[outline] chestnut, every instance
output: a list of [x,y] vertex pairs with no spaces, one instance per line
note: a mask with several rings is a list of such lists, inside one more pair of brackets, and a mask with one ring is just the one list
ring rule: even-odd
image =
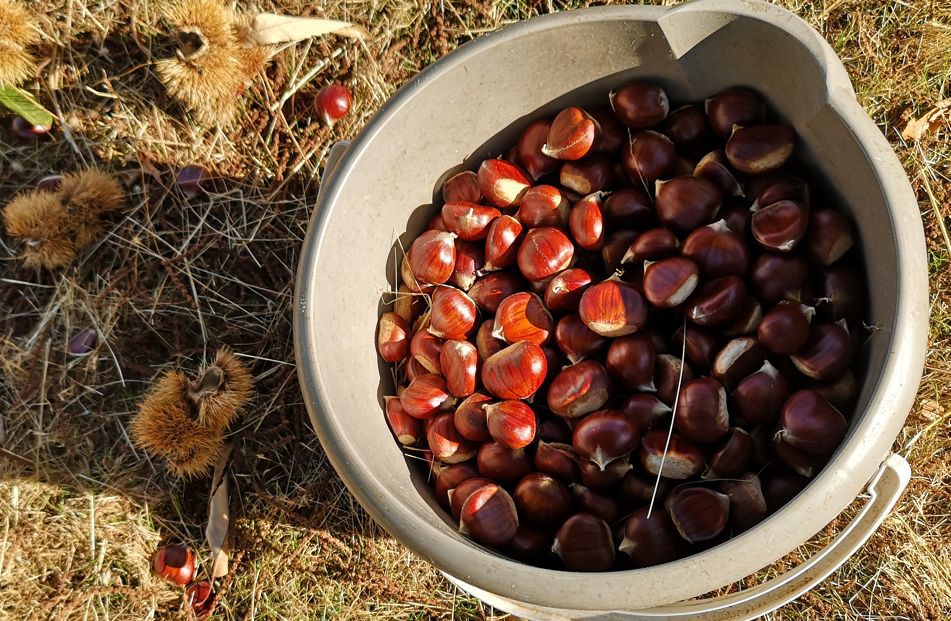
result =
[[818,393],[813,390],[801,390],[794,393],[788,398],[783,406],[780,419],[780,429],[776,435],[776,439],[786,443],[793,448],[808,454],[826,455],[835,450],[843,439],[847,430],[848,424],[843,415]]
[[448,490],[447,494],[449,499],[450,513],[456,521],[460,520],[462,508],[472,493],[486,485],[494,484],[492,480],[485,477],[474,476],[466,479],[453,488]]
[[582,296],[593,281],[591,274],[581,268],[573,268],[562,271],[548,282],[544,295],[544,302],[548,309],[555,312],[570,312],[577,311]]
[[577,160],[585,156],[591,149],[600,131],[598,124],[586,111],[577,107],[569,107],[562,110],[553,120],[546,143],[541,148],[543,154],[560,160]]
[[718,210],[722,202],[722,192],[717,185],[705,178],[692,176],[680,176],[669,180],[656,182],[655,204],[659,218],[664,225],[680,232],[688,232],[710,222]]
[[673,492],[667,499],[665,504],[670,518],[681,537],[690,543],[696,543],[713,539],[723,531],[728,522],[730,510],[730,500],[727,495],[702,487],[689,487]]
[[751,277],[757,296],[765,302],[775,303],[785,299],[796,300],[802,299],[802,292],[806,286],[809,274],[808,265],[804,257],[798,254],[776,254],[767,252],[759,256],[753,263],[751,270]]
[[729,433],[729,413],[727,407],[726,391],[720,383],[711,378],[701,377],[689,381],[684,384],[679,394],[678,405],[674,413],[674,428],[688,441],[699,443],[711,443],[723,438]]
[[604,216],[612,225],[627,228],[647,228],[655,225],[659,222],[651,199],[647,192],[641,187],[636,186],[623,188],[610,193],[604,201],[603,208]]
[[730,168],[725,154],[721,149],[707,153],[698,163],[691,173],[695,176],[707,179],[717,185],[726,197],[744,197],[744,192],[742,186]]
[[[684,350],[687,362],[701,373],[709,373],[717,352],[717,339],[709,332],[691,325],[688,325],[677,329],[672,336],[671,345],[674,351]],[[684,344],[684,337],[686,333],[686,344]]]
[[819,281],[819,303],[816,310],[824,319],[833,320],[847,319],[855,320],[861,317],[865,311],[865,307],[867,298],[864,277],[854,268],[847,265],[832,265],[821,270]]
[[732,275],[744,277],[749,268],[750,259],[748,249],[742,238],[730,229],[722,219],[712,224],[695,229],[684,241],[682,254],[696,262],[704,276],[714,278]]
[[436,288],[432,294],[429,332],[435,336],[446,339],[461,340],[466,339],[468,334],[474,329],[477,317],[477,306],[474,300],[464,292],[453,287],[442,285]]
[[489,225],[485,241],[484,252],[485,261],[483,266],[485,271],[493,271],[516,264],[518,250],[520,246],[523,234],[523,226],[515,217],[503,215],[498,217]]
[[596,138],[592,151],[599,153],[616,155],[627,141],[627,128],[623,125],[609,106],[601,106],[589,109],[589,113],[599,126],[600,132]]
[[702,326],[721,326],[737,318],[748,300],[748,293],[743,280],[736,276],[727,276],[708,281],[697,290],[686,302],[687,315],[691,321]]
[[767,514],[767,504],[762,489],[759,477],[752,473],[745,473],[735,480],[723,481],[720,485],[721,491],[729,497],[730,505],[730,525],[736,535],[751,528],[763,520]]
[[482,200],[482,196],[478,183],[478,178],[476,173],[472,171],[463,171],[446,180],[443,184],[441,190],[442,197],[445,203],[458,202],[462,201],[472,203],[478,203]]
[[477,460],[478,474],[496,481],[504,483],[509,483],[517,481],[532,471],[532,460],[524,449],[511,449],[494,442],[487,442],[478,449]]
[[399,443],[405,446],[410,446],[416,443],[421,436],[422,427],[420,421],[407,413],[403,407],[398,397],[390,396],[384,397],[386,417],[391,430]]
[[657,398],[669,406],[673,405],[679,387],[693,378],[694,374],[689,364],[684,364],[680,358],[666,354],[657,354],[655,358],[655,385]]
[[469,297],[473,300],[481,311],[489,315],[494,315],[503,299],[517,292],[524,290],[528,286],[518,274],[506,271],[494,272],[477,279],[468,292]]
[[714,451],[710,458],[707,470],[703,475],[703,479],[715,479],[736,476],[745,471],[752,455],[753,449],[753,439],[749,433],[738,427],[732,427],[720,446]]
[[481,375],[483,385],[488,392],[501,399],[513,400],[530,398],[540,388],[547,374],[547,359],[541,348],[536,344],[520,340],[493,355],[483,363]]
[[619,503],[611,497],[597,492],[582,485],[573,482],[570,486],[572,494],[576,500],[578,505],[581,510],[592,514],[604,520],[610,524],[616,521],[621,516],[621,509]]
[[787,252],[796,247],[805,235],[808,224],[808,210],[803,204],[788,200],[784,200],[759,208],[752,209],[751,228],[754,237],[759,244],[768,250]]
[[449,491],[459,486],[465,481],[480,476],[473,462],[466,462],[449,465],[447,466],[438,462],[433,462],[433,472],[436,478],[434,486],[434,490],[437,501],[444,507],[448,509],[451,505]]
[[519,517],[527,521],[542,525],[553,524],[561,524],[568,516],[572,509],[573,501],[572,496],[567,486],[544,473],[536,472],[525,476],[515,488],[513,495]]
[[514,537],[519,525],[515,504],[510,495],[502,488],[494,484],[488,484],[472,492],[464,503],[460,512],[459,532],[484,545],[498,548],[507,545]]
[[474,392],[457,406],[453,416],[453,423],[459,433],[467,439],[476,442],[485,442],[491,437],[489,431],[484,407],[492,401],[488,396],[478,392]]
[[725,153],[732,166],[741,172],[753,175],[769,173],[781,168],[792,155],[796,141],[796,134],[790,127],[779,124],[764,124],[744,127],[736,127],[727,142],[725,149]]
[[456,397],[467,397],[475,392],[478,376],[478,368],[479,358],[476,346],[468,341],[450,340],[444,343],[440,351],[440,368],[445,379],[449,393]]
[[577,418],[601,408],[607,401],[610,395],[611,383],[608,373],[600,363],[586,360],[566,367],[555,377],[548,389],[547,396],[547,403],[552,412],[564,418]]
[[457,235],[459,239],[469,241],[485,239],[490,224],[501,215],[499,210],[491,207],[486,207],[475,203],[463,202],[449,202],[442,207],[441,214],[443,223],[448,231]]
[[582,484],[593,490],[606,493],[612,491],[621,481],[626,474],[632,470],[631,464],[628,455],[620,458],[613,460],[603,469],[594,461],[587,459],[580,459],[579,464],[581,475]]
[[722,327],[722,333],[726,336],[733,337],[755,335],[763,316],[762,306],[754,297],[749,297],[735,319]]
[[668,430],[655,430],[647,433],[643,436],[639,450],[639,456],[641,464],[648,473],[668,478],[681,480],[690,478],[701,473],[704,468],[704,456],[701,450],[693,444],[676,434],[668,436]]
[[448,283],[464,291],[469,291],[482,271],[485,267],[485,261],[484,244],[476,242],[456,241],[456,259],[453,271]]
[[559,188],[549,185],[539,185],[531,188],[525,193],[515,217],[527,229],[543,227],[560,227],[566,225],[569,206],[569,202]]
[[535,414],[531,407],[520,401],[510,400],[492,404],[488,404],[484,406],[488,431],[494,440],[506,448],[516,449],[526,447],[534,440],[536,429],[536,419]]
[[619,546],[619,551],[629,556],[635,567],[647,567],[676,560],[681,554],[681,545],[677,538],[675,528],[668,515],[662,511],[653,512],[648,518],[648,507],[641,507],[633,512],[624,523],[623,538]]
[[692,151],[703,145],[709,135],[710,130],[704,109],[698,105],[692,104],[680,107],[669,114],[664,125],[664,132],[675,144],[679,148],[683,150]]
[[845,408],[851,405],[859,390],[859,383],[853,371],[847,370],[835,381],[817,384],[812,387],[816,391],[832,404],[838,408]]
[[735,125],[747,126],[764,122],[766,115],[766,107],[763,98],[750,88],[737,86],[730,88],[705,101],[705,109],[709,119],[710,127],[720,138],[727,139],[731,136]]
[[813,379],[825,381],[837,379],[850,366],[853,356],[849,332],[845,319],[834,323],[818,324],[812,328],[803,346],[791,358],[792,362],[800,372]]
[[613,567],[615,554],[611,529],[602,519],[589,513],[579,513],[566,520],[556,534],[552,551],[559,556],[567,568],[573,571],[605,571]]
[[[609,339],[589,330],[577,314],[570,314],[563,317],[555,327],[555,340],[559,348],[572,364],[579,362],[604,350],[609,345]],[[651,375],[653,371],[653,360],[651,360]],[[610,360],[608,370],[610,370]]]
[[156,574],[168,582],[177,586],[183,587],[190,583],[196,574],[196,565],[195,556],[191,549],[183,545],[173,544],[158,549],[153,558],[153,568]]
[[549,442],[541,441],[538,445],[534,458],[535,467],[540,471],[567,482],[576,482],[580,480],[579,459],[570,445],[556,442]]
[[576,161],[568,161],[562,165],[559,175],[559,181],[562,186],[583,196],[613,188],[616,182],[616,176],[613,162],[605,156],[595,155]]
[[426,231],[413,241],[406,256],[408,267],[413,278],[417,281],[436,284],[446,282],[452,274],[455,263],[455,234],[441,231]]
[[634,421],[622,412],[613,410],[601,410],[584,417],[574,426],[572,444],[579,455],[592,461],[603,471],[609,463],[631,453],[637,446],[640,439],[640,430]]
[[791,392],[790,384],[782,374],[767,360],[760,369],[739,382],[732,394],[733,410],[737,423],[748,426],[771,422],[777,419],[783,404]]
[[617,338],[612,341],[606,355],[605,366],[613,379],[621,386],[632,391],[644,391],[653,392],[655,388],[653,382],[655,363],[655,349],[651,335],[638,333]]
[[528,280],[537,282],[544,280],[556,274],[569,266],[574,256],[574,246],[571,241],[561,230],[551,227],[529,229],[519,248],[517,260],[519,269]]
[[603,336],[615,337],[633,333],[643,328],[647,319],[647,308],[640,293],[632,286],[615,276],[591,286],[583,294],[579,304],[579,315],[589,329]]
[[666,479],[658,479],[654,476],[649,477],[632,469],[626,473],[618,486],[618,491],[623,499],[631,503],[642,504],[650,503],[653,498],[660,503],[666,497],[669,485]]
[[539,296],[529,292],[519,292],[506,297],[500,304],[496,312],[492,336],[510,343],[525,341],[540,345],[548,341],[554,330],[554,320]]
[[527,562],[532,560],[550,551],[553,539],[550,534],[542,531],[520,526],[516,532],[515,537],[509,542],[508,547],[514,557]]
[[400,316],[392,311],[381,314],[378,324],[377,346],[379,354],[385,362],[394,363],[399,361],[406,357],[409,349],[409,328],[406,321]]
[[730,391],[743,379],[762,367],[766,359],[767,351],[755,338],[747,337],[739,337],[731,340],[722,348],[715,358],[711,374]]
[[761,482],[761,486],[769,512],[774,512],[788,503],[808,485],[809,479],[799,474],[783,471],[771,471],[764,475]]
[[487,159],[480,165],[477,175],[479,188],[485,200],[496,207],[504,208],[517,206],[525,193],[531,186],[532,182],[524,171],[513,163],[499,159]]
[[810,215],[808,231],[807,246],[809,256],[817,263],[823,266],[828,266],[836,262],[852,248],[855,237],[852,224],[848,218],[840,212],[833,209],[824,208],[813,210]]
[[609,93],[610,104],[616,116],[624,125],[636,129],[642,129],[660,124],[666,119],[669,112],[669,99],[663,88],[656,84],[644,81],[637,81]]
[[778,173],[768,176],[754,178],[750,183],[749,193],[754,199],[753,207],[757,208],[785,200],[792,200],[810,207],[811,201],[811,194],[809,186],[803,179],[788,174]]
[[560,165],[560,161],[543,153],[542,149],[548,138],[552,123],[550,119],[539,119],[528,125],[522,133],[516,147],[516,158],[529,175],[536,180],[545,175],[556,172]]
[[444,379],[438,375],[428,374],[414,379],[399,397],[403,409],[410,415],[416,418],[425,419],[433,418],[442,410],[450,408],[454,405],[455,400],[449,393]]
[[629,417],[641,431],[645,432],[659,426],[671,412],[671,407],[660,401],[656,396],[646,393],[637,393],[630,396],[620,404],[619,410]]
[[641,131],[634,134],[621,153],[621,165],[631,181],[635,185],[648,185],[667,175],[676,163],[677,159],[676,149],[673,143],[667,136],[653,131]]
[[725,204],[718,213],[719,217],[724,220],[728,227],[741,238],[746,239],[750,229],[751,215],[749,208],[742,204],[735,204]]
[[631,243],[622,259],[622,263],[633,263],[645,261],[657,261],[676,256],[680,250],[680,242],[674,233],[664,228],[654,228],[646,231],[637,236]]
[[406,359],[406,363],[404,367],[404,372],[406,381],[411,383],[421,376],[429,374],[431,372],[413,356]]
[[811,478],[818,472],[828,459],[830,453],[812,453],[798,449],[788,442],[785,438],[778,433],[772,437],[771,448],[771,454],[781,463],[793,471],[802,476]]
[[434,459],[447,464],[453,464],[467,461],[476,455],[477,446],[462,436],[454,426],[452,413],[444,413],[436,416],[426,429],[426,435],[428,446],[433,455]]
[[681,304],[688,299],[698,285],[699,279],[699,269],[697,263],[687,257],[675,257],[652,262],[645,262],[643,282],[644,295],[653,306],[660,308],[673,308]]
[[441,375],[440,356],[444,340],[433,335],[423,328],[414,334],[410,342],[410,353],[414,359],[424,367],[427,372]]
[[602,195],[600,191],[586,196],[579,201],[570,209],[568,222],[571,234],[578,246],[588,251],[599,250],[604,243],[604,219],[601,208],[602,204]]
[[809,335],[811,321],[815,313],[815,309],[793,301],[782,301],[767,312],[758,326],[757,333],[759,341],[773,353],[781,355],[788,355],[796,352],[804,345]]
[[632,230],[619,230],[612,233],[607,236],[601,251],[605,272],[610,273],[614,273],[621,269],[622,263],[630,246],[638,236],[637,232]]
[[495,338],[492,334],[495,324],[494,319],[488,319],[481,324],[476,334],[475,342],[480,362],[485,362],[489,357],[505,348],[507,344],[499,339]]

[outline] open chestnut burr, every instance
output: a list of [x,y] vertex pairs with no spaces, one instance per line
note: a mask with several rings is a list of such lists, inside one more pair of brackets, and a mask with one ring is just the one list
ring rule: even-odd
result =
[[392,366],[397,389],[382,399],[386,423],[403,450],[425,451],[437,500],[466,537],[525,562],[575,571],[604,571],[661,564],[695,553],[754,527],[807,485],[844,440],[863,379],[855,363],[861,353],[867,290],[860,264],[858,228],[796,161],[796,130],[770,114],[768,103],[756,91],[741,85],[712,95],[704,102],[672,102],[661,85],[639,80],[620,87],[589,108],[573,104],[525,124],[512,148],[450,177],[441,187],[442,203],[396,265],[402,280],[393,310],[383,308],[373,343],[383,362]]

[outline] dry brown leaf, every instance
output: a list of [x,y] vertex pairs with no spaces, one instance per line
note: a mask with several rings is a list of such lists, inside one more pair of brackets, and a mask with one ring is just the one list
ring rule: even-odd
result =
[[951,110],[951,99],[947,99],[939,102],[925,114],[919,118],[910,121],[903,130],[901,135],[903,139],[913,141],[920,141],[924,136],[937,130],[944,122],[946,117]]
[[230,462],[233,445],[228,443],[223,449],[215,466],[209,502],[209,511],[208,522],[205,533],[207,542],[211,551],[211,579],[222,577],[228,573],[229,555],[230,548],[228,538],[230,519],[229,498],[229,485],[226,470]]
[[248,42],[257,45],[267,45],[300,41],[308,38],[331,34],[336,34],[356,38],[364,38],[369,33],[361,26],[343,21],[263,13],[255,16],[247,33]]

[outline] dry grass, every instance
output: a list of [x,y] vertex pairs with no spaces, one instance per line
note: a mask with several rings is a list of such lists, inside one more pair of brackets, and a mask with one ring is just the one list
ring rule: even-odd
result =
[[[150,381],[167,368],[197,369],[221,345],[230,345],[252,369],[258,391],[231,435],[236,444],[234,560],[216,613],[225,619],[488,618],[493,613],[457,591],[373,524],[336,478],[311,431],[296,383],[290,334],[292,278],[325,156],[334,140],[354,135],[397,86],[456,45],[515,20],[574,6],[577,2],[353,2],[342,4],[281,0],[259,1],[258,8],[355,20],[371,27],[365,45],[331,37],[284,49],[253,83],[232,129],[199,131],[166,96],[151,64],[171,50],[159,3],[140,0],[111,1],[37,0],[40,79],[26,84],[58,115],[64,127],[53,141],[27,147],[0,129],[0,203],[47,174],[97,165],[116,172],[140,162],[148,174],[127,209],[109,219],[106,236],[61,272],[37,272],[15,263],[9,238],[0,237],[0,478],[0,619],[136,618],[175,615],[180,603],[176,593],[150,576],[149,555],[159,541],[182,540],[201,545],[208,481],[180,483],[130,443],[128,424]],[[932,273],[931,352],[917,403],[895,448],[910,459],[916,478],[899,508],[862,552],[821,586],[773,617],[782,619],[947,618],[951,613],[951,460],[947,400],[951,386],[951,251],[941,230],[951,196],[951,143],[945,138],[907,146],[898,136],[906,121],[948,95],[951,64],[951,4],[950,0],[881,1],[869,0],[781,1],[816,26],[845,61],[862,102],[893,144],[915,185],[926,225]],[[348,82],[354,92],[355,110],[331,130],[320,125],[309,109],[317,88],[332,79]],[[171,184],[177,166],[200,161],[224,179],[208,196],[187,201]],[[95,353],[85,358],[68,357],[63,348],[69,337],[90,325],[102,335]],[[804,556],[831,535],[831,531],[799,552]]]

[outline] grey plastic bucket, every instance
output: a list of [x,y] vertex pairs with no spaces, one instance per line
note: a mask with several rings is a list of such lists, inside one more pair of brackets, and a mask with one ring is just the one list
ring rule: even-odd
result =
[[[397,92],[347,149],[334,149],[303,249],[296,290],[295,335],[299,377],[312,423],[332,464],[359,502],[382,527],[464,589],[493,606],[533,619],[749,619],[787,603],[825,578],[865,542],[895,505],[911,474],[905,460],[889,451],[913,402],[922,371],[928,328],[928,287],[924,236],[916,200],[902,167],[884,137],[856,101],[846,71],[826,42],[797,16],[767,3],[735,0],[699,0],[670,9],[636,6],[591,8],[530,19],[468,43],[426,69]],[[375,327],[384,293],[393,289],[392,249],[398,236],[406,246],[426,225],[439,181],[449,169],[469,167],[503,150],[529,121],[571,103],[591,103],[611,89],[641,76],[660,81],[676,101],[697,101],[736,83],[759,89],[801,136],[797,154],[821,174],[856,218],[870,280],[870,319],[876,330],[866,346],[867,370],[848,437],[828,465],[799,496],[756,528],[702,553],[657,567],[592,575],[542,569],[507,559],[460,536],[434,499],[422,469],[408,462],[392,437],[382,413],[381,395],[394,393],[374,348]],[[751,575],[808,540],[865,491],[870,495],[859,515],[826,548],[794,570],[757,586],[728,596],[690,600]]]

